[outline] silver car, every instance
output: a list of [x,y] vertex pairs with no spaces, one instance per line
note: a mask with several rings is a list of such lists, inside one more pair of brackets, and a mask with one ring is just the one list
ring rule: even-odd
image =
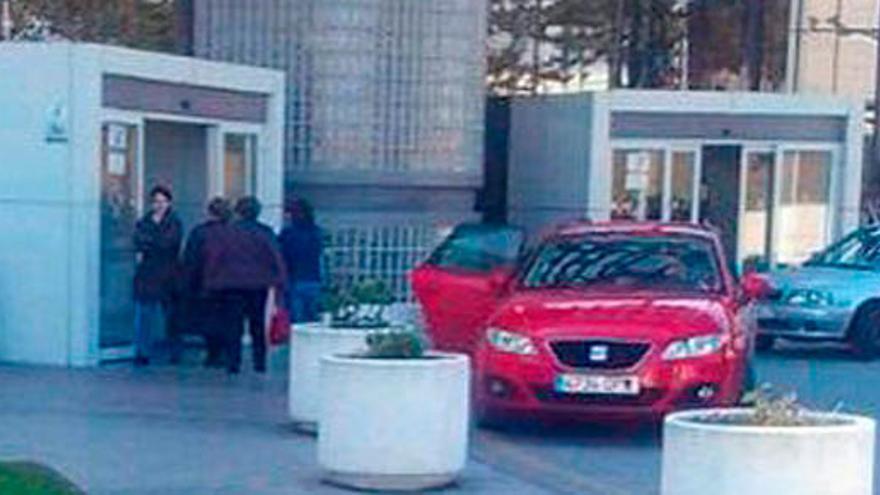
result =
[[802,266],[766,274],[771,290],[754,306],[758,330],[756,346],[759,350],[771,348],[777,338],[807,341],[839,341],[849,343],[858,354],[864,357],[880,357],[880,226],[861,228],[815,255]]

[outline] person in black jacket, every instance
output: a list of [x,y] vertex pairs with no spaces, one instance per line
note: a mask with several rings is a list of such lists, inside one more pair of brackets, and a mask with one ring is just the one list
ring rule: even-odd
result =
[[177,294],[178,276],[178,258],[182,240],[182,223],[172,209],[173,195],[167,187],[155,186],[150,193],[152,204],[151,210],[135,224],[134,243],[137,252],[138,260],[134,281],[134,291],[136,316],[135,323],[135,345],[136,351],[135,364],[141,366],[149,364],[154,340],[154,331],[160,320],[164,322],[165,334],[173,341],[177,336],[177,332],[170,330],[170,314]]

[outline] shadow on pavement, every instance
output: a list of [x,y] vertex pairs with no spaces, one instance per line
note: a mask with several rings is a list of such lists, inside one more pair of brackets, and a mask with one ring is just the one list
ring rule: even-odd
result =
[[588,442],[592,445],[643,447],[657,447],[661,444],[662,434],[662,424],[658,422],[596,423],[577,422],[558,420],[510,420],[499,426],[478,431],[505,437],[512,441],[535,443],[552,443],[557,444],[562,442],[574,444]]
[[858,362],[859,360],[854,354],[849,347],[843,344],[833,343],[805,343],[780,341],[773,349],[758,353],[758,358],[771,358],[795,360],[845,361],[850,362]]
[[529,421],[504,424],[501,428],[476,430],[472,451],[474,458],[523,480],[562,495],[600,494],[605,495],[657,495],[653,487],[658,485],[660,464],[660,429],[658,425],[646,424],[617,424],[577,423],[553,421]]

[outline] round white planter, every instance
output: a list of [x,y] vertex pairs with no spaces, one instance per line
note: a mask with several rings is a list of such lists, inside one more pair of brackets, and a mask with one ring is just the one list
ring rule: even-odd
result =
[[470,400],[470,367],[468,358],[463,355],[432,353],[425,359],[403,360],[368,359],[336,355],[322,358],[321,379],[322,392],[318,446],[318,459],[327,481],[352,488],[372,490],[421,490],[443,486],[453,482],[465,465],[467,453]]
[[665,420],[661,495],[873,495],[875,421],[869,418],[839,414],[814,414],[815,418],[829,422],[820,426],[786,427],[771,427],[710,424],[697,420],[707,414],[743,414],[743,410],[690,411],[671,415]]
[[316,431],[319,414],[320,386],[320,359],[324,356],[351,353],[365,349],[365,339],[368,332],[361,329],[343,329],[333,328],[321,323],[297,324],[291,334],[288,398],[289,415],[301,430]]

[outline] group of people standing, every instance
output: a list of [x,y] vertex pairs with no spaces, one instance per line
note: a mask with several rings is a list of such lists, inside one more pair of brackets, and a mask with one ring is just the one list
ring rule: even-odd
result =
[[274,305],[287,305],[294,321],[311,321],[317,318],[321,278],[320,261],[322,249],[321,232],[315,223],[310,205],[300,198],[286,204],[285,226],[278,237],[270,226],[260,222],[261,204],[255,197],[240,198],[234,205],[224,198],[214,198],[208,203],[206,220],[190,232],[182,249],[184,227],[173,209],[173,195],[169,188],[157,185],[150,193],[152,208],[135,226],[134,241],[138,262],[134,283],[135,307],[135,365],[142,366],[149,364],[158,327],[164,326],[172,362],[179,362],[182,351],[182,334],[197,333],[203,336],[206,350],[205,366],[224,367],[231,375],[241,371],[242,335],[247,328],[252,345],[254,371],[264,374],[267,365],[266,310],[271,297]]

